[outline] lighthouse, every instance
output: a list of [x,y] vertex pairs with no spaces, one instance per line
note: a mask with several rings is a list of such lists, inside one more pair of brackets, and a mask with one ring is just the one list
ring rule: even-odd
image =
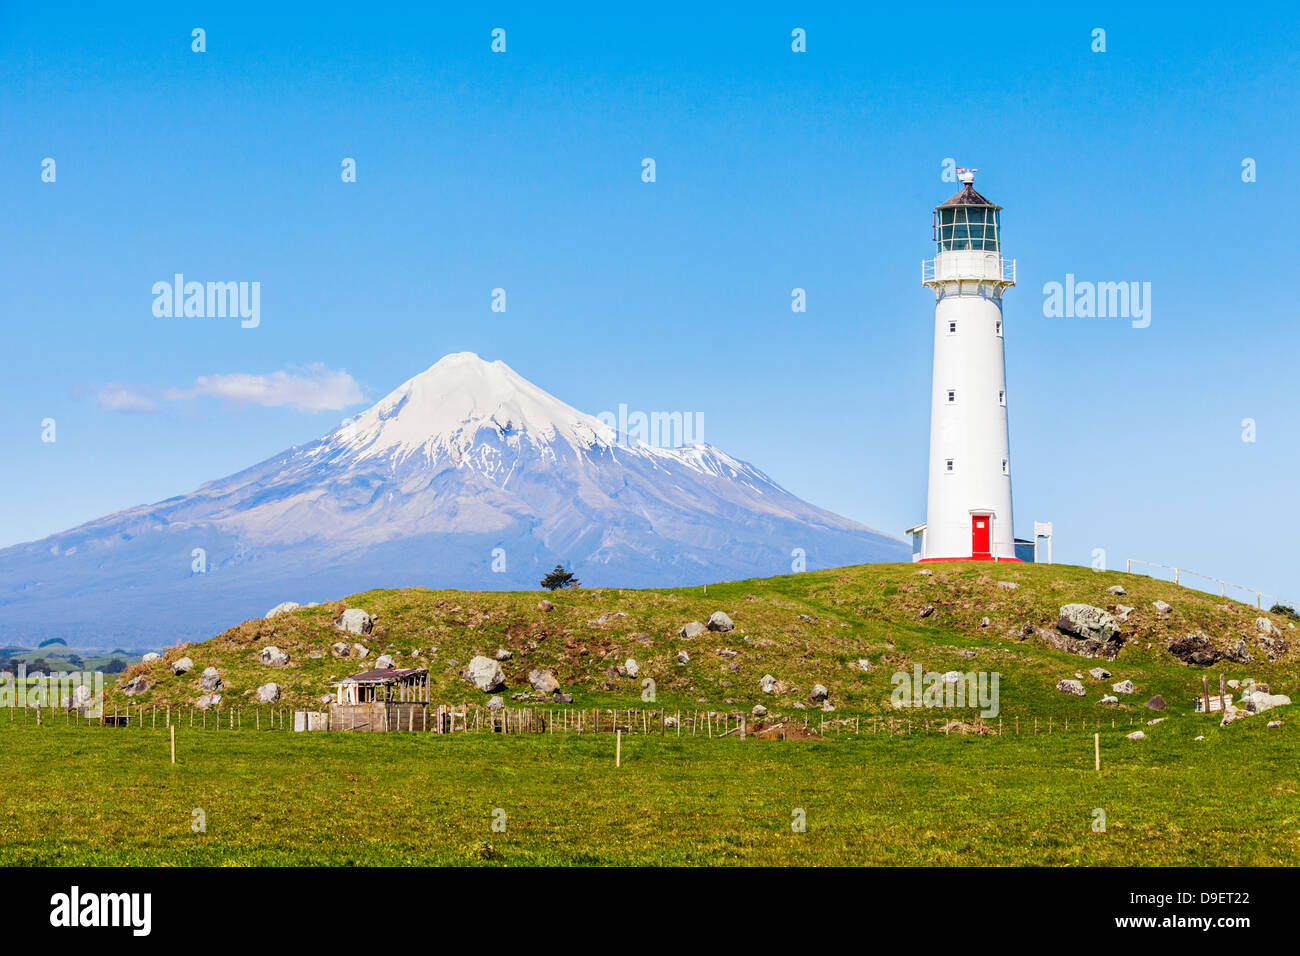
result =
[[1015,282],[1015,260],[1003,258],[1000,230],[1000,207],[983,197],[973,186],[975,170],[958,169],[962,190],[935,208],[933,220],[935,256],[922,262],[922,283],[935,295],[934,344],[927,509],[925,522],[912,528],[914,561],[959,560],[1018,561],[1012,518],[1012,462],[1009,447],[1002,296]]

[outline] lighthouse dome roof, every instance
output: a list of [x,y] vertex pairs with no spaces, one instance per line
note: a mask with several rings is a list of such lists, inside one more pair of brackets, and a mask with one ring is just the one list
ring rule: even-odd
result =
[[976,191],[971,183],[967,182],[959,193],[940,204],[938,208],[958,206],[984,206],[1000,210],[1002,207],[996,205]]

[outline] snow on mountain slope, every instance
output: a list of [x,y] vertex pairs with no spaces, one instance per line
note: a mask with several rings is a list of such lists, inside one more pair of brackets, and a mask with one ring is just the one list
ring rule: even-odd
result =
[[908,558],[904,543],[803,502],[755,468],[703,443],[667,450],[633,442],[525,380],[504,364],[460,353],[449,355],[328,435],[178,497],[121,511],[49,538],[0,551],[0,641],[62,636],[84,646],[121,640],[201,638],[285,600],[322,600],[374,587],[531,588],[558,560],[577,570],[585,585],[673,586],[791,571],[794,549],[803,549],[809,568]]

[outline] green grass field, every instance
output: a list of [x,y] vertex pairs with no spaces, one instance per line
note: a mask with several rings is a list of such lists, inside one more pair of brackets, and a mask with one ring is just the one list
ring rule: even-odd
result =
[[[405,865],[409,864],[1070,865],[1262,865],[1291,863],[1300,851],[1300,746],[1285,707],[1281,730],[1252,719],[1218,730],[1213,719],[1177,715],[1151,728],[1145,741],[1124,740],[1128,727],[1102,729],[1103,770],[1094,771],[1092,730],[976,737],[877,734],[809,742],[624,736],[622,767],[615,770],[612,735],[369,734],[178,730],[178,764],[170,765],[165,730],[65,725],[61,714],[37,728],[32,718],[0,724],[0,865]],[[206,813],[206,833],[192,832],[193,810]],[[493,812],[504,810],[506,832],[493,832]],[[1095,808],[1105,811],[1106,832],[1094,832]],[[805,813],[806,833],[792,831],[793,813]]]

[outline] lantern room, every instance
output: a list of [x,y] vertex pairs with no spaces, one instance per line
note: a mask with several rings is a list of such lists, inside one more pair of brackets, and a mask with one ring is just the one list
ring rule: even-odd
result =
[[1000,208],[973,189],[973,172],[961,171],[961,177],[964,185],[961,191],[934,209],[934,236],[938,252],[971,250],[995,252],[999,251]]

